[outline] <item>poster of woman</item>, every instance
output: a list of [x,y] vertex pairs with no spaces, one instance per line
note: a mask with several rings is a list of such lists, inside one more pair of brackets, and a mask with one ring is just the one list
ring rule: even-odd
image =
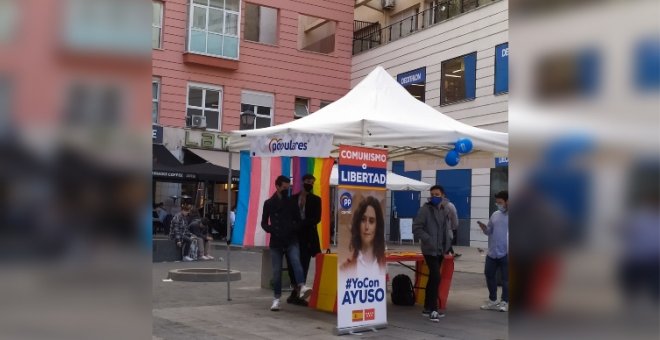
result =
[[386,314],[386,292],[385,227],[384,216],[385,190],[342,189],[339,194],[338,257],[339,274],[338,299],[338,328],[349,328],[363,326],[385,325],[387,321]]
[[340,268],[345,274],[354,276],[358,274],[368,276],[384,275],[386,270],[385,255],[385,230],[384,216],[382,206],[378,199],[373,196],[367,196],[357,207],[354,212],[351,220],[350,229],[350,238],[348,246],[348,253],[349,257],[341,263]]

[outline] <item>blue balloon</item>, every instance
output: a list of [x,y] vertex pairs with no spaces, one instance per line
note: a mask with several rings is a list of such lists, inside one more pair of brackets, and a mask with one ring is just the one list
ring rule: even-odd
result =
[[473,146],[473,145],[472,141],[468,138],[459,138],[455,145],[455,148],[458,152],[463,154],[468,153],[472,150]]
[[460,157],[459,153],[455,150],[452,150],[448,152],[445,158],[445,162],[450,166],[455,166],[459,163],[460,159]]

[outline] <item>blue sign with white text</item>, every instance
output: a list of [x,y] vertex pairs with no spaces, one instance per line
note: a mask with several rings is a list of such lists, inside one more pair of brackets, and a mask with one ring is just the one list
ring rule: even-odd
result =
[[494,94],[508,93],[508,62],[509,50],[508,43],[504,43],[496,46],[495,51],[495,75]]
[[403,87],[413,84],[421,84],[425,83],[426,71],[425,67],[411,71],[407,72],[397,75],[397,80]]
[[365,186],[372,187],[384,187],[386,183],[386,169],[382,168],[365,168],[358,166],[348,166],[344,165],[339,167],[339,182],[343,185]]
[[508,157],[496,157],[495,160],[495,167],[508,167],[509,165],[509,161]]
[[155,124],[152,124],[152,144],[163,144],[163,127]]

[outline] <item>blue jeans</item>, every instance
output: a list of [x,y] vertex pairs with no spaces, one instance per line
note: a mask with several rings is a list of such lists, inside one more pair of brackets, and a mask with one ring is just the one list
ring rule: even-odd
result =
[[273,274],[274,298],[281,298],[282,285],[281,280],[283,255],[286,255],[289,262],[292,265],[296,283],[300,285],[304,283],[302,266],[300,260],[300,251],[298,241],[290,244],[287,248],[270,248]]
[[508,255],[498,259],[491,258],[490,256],[486,256],[485,269],[485,273],[489,294],[489,298],[492,302],[497,300],[497,286],[496,273],[499,268],[501,270],[502,290],[501,300],[505,302],[509,301],[509,286],[508,278],[509,280],[508,267]]

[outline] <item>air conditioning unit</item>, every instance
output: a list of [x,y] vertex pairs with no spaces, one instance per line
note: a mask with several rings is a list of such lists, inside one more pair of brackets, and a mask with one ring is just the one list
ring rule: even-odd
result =
[[383,9],[393,9],[395,6],[395,0],[381,0],[381,5]]
[[192,115],[191,118],[191,127],[198,128],[206,128],[206,117],[202,115]]

